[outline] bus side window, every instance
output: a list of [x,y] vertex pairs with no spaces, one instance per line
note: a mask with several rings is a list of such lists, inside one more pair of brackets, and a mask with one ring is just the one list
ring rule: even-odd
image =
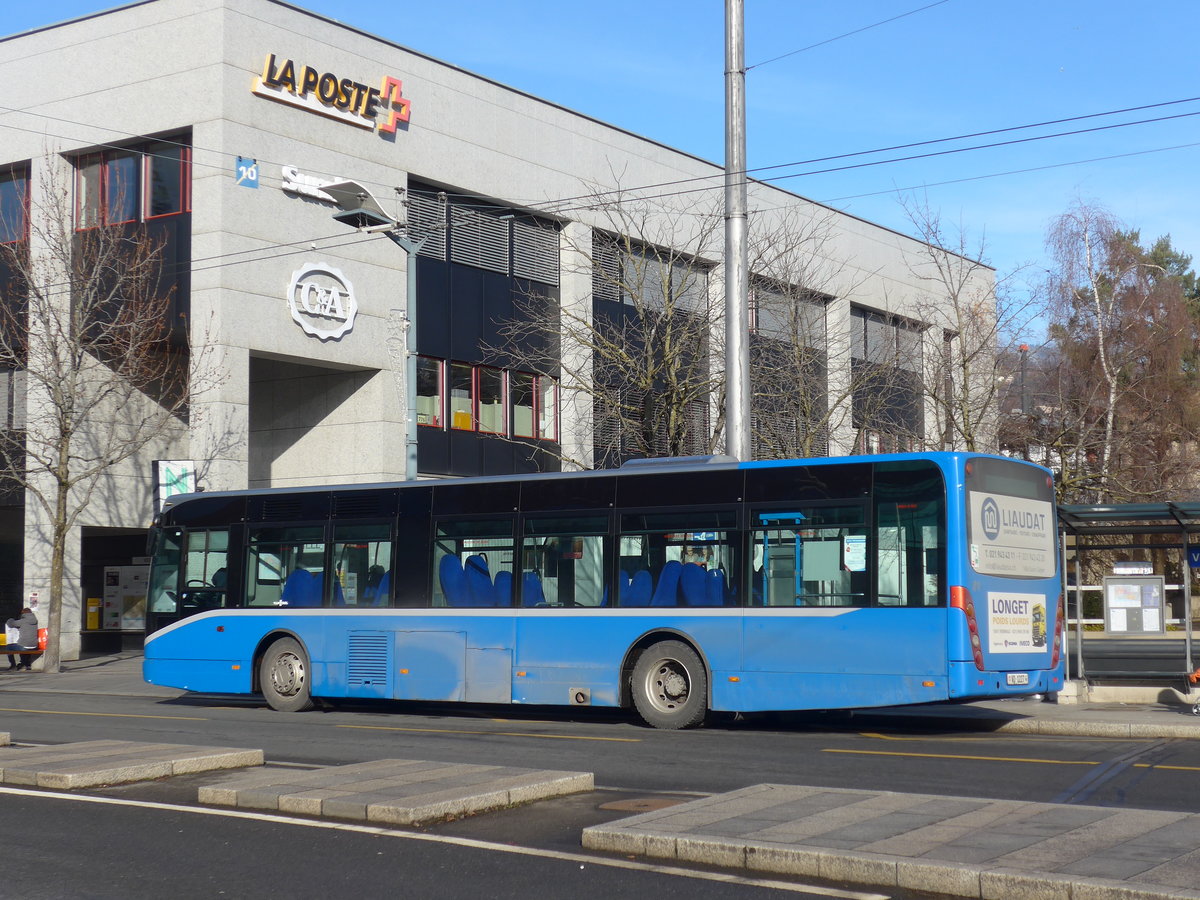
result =
[[754,606],[812,606],[827,607],[866,606],[868,602],[867,532],[862,505],[855,504],[843,506],[818,506],[788,511],[759,513],[754,545],[752,593]]
[[878,601],[881,606],[906,606],[910,607],[937,606],[941,604],[940,577],[941,550],[937,520],[937,503],[881,503],[877,505],[878,561]]
[[622,514],[617,592],[619,606],[629,607],[725,606],[738,604],[737,581],[730,575],[739,571],[735,510],[705,510],[676,513]]
[[878,602],[880,606],[919,607],[938,607],[946,604],[942,581],[945,570],[945,482],[939,470],[927,460],[907,460],[877,464],[874,479],[874,521],[877,533]]
[[374,524],[335,525],[333,550],[335,574],[340,591],[341,603],[337,602],[335,590],[335,605],[358,606],[389,606],[393,576],[391,529],[388,523]]
[[251,530],[248,539],[246,586],[246,605],[254,607],[272,606],[281,607],[321,607],[324,591],[325,561],[324,527],[320,526],[301,527],[263,527]]
[[527,607],[596,607],[610,605],[605,585],[605,576],[608,569],[608,516],[551,517],[527,518],[524,524],[520,593],[521,605]]
[[477,520],[446,519],[437,523],[433,548],[433,606],[459,608],[507,607],[512,605],[514,595],[513,522],[511,518],[490,518]]

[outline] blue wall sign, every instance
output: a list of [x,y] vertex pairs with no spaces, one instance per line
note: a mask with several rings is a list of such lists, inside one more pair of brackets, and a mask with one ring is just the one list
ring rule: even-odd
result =
[[259,172],[256,159],[249,159],[238,156],[236,160],[235,171],[235,183],[241,186],[251,188],[258,188]]

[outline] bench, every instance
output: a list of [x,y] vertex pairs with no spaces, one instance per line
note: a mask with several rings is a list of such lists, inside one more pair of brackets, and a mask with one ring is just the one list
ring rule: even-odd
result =
[[47,629],[43,628],[39,628],[38,633],[38,645],[36,649],[19,649],[11,648],[6,644],[0,646],[0,654],[6,654],[25,657],[34,657],[26,662],[30,664],[45,652],[48,638]]
[[1187,665],[1185,637],[1171,635],[1162,637],[1085,637],[1082,644],[1083,656],[1083,675],[1089,679],[1103,679],[1172,680],[1185,679],[1194,673]]

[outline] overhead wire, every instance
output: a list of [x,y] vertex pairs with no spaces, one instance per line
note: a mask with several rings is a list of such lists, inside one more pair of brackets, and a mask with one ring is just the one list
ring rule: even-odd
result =
[[938,1],[916,9],[911,10],[871,24],[771,58],[745,67],[744,71],[748,71],[834,42],[872,29],[950,2],[950,0],[936,0]]
[[[1197,102],[1200,96],[1146,104],[955,135],[751,168],[739,174],[749,176],[772,171],[972,139]],[[593,207],[598,200],[618,194],[633,195],[639,192],[724,179],[726,173],[722,170],[711,174],[547,200],[513,200],[509,202],[522,209],[554,215]],[[1150,123],[1191,116],[1197,113],[1184,113],[1177,116],[1168,116],[1033,137],[1016,141],[991,143],[930,154],[920,154],[847,166],[754,179],[767,184],[790,178],[829,173],[969,151]],[[228,163],[206,163],[195,158],[196,151],[224,156],[224,152],[168,140],[161,142],[191,148],[193,152],[192,165],[218,171],[227,171]],[[0,112],[13,112],[52,119],[86,128],[107,127],[49,116],[0,104]],[[473,193],[448,191],[447,195],[457,199],[478,200],[489,207],[495,207],[494,199]],[[35,134],[44,134],[48,132],[0,121],[0,126]],[[638,199],[662,199],[695,191],[655,193]],[[128,149],[120,144],[94,143],[88,146],[107,149]],[[363,180],[365,186],[391,188],[396,186]],[[285,165],[271,160],[255,160],[264,164]],[[146,136],[119,132],[124,138]],[[73,139],[61,133],[52,136],[67,140]],[[274,178],[264,182],[275,185]]]
[[[1056,119],[953,136],[827,156],[792,162],[752,168],[738,174],[749,175],[778,169],[854,158],[881,153],[989,136],[1114,115],[1200,101],[1200,96],[1182,99]],[[559,208],[557,204],[571,203],[582,200],[593,201],[615,194],[624,194],[664,187],[672,187],[717,179],[725,179],[724,171],[710,175],[698,176],[641,186],[579,195],[530,207],[553,214],[570,211],[571,207]],[[754,180],[766,182],[812,174],[823,174],[857,167],[851,166],[768,178],[758,178]],[[1035,139],[1046,139],[1062,136],[1087,133],[1088,129],[1042,136]],[[921,154],[894,160],[875,161],[866,165],[878,165],[893,161],[909,161],[922,158]],[[958,148],[955,152],[1003,146],[1004,142],[967,148]],[[1103,127],[1110,128],[1159,121],[1161,119],[1150,119]],[[680,191],[653,195],[644,199],[652,199],[692,192]],[[1182,116],[1197,114],[1189,113]]]
[[[1193,112],[1061,132],[1051,134],[993,142],[971,146],[855,163],[845,165],[753,179],[758,182],[768,184],[796,178],[840,172],[910,161],[946,156],[955,154],[1091,133],[1157,122],[1200,116],[1200,109]],[[658,200],[718,189],[716,184],[638,196],[638,200]],[[586,201],[598,197],[590,202],[579,203],[575,206],[549,208],[547,212],[560,215],[568,212],[595,208],[604,204],[597,202],[600,195],[582,195],[571,199],[577,201]],[[691,183],[699,179],[690,179],[672,184]],[[835,159],[851,157],[860,154],[849,154]]]
[[[759,179],[765,183],[812,175],[824,174],[917,159],[936,157],[955,153],[1087,133],[1200,115],[1199,111],[1129,122],[1118,123],[1046,135],[1041,135],[962,148],[957,148],[882,160],[876,160],[806,172],[788,174]],[[225,266],[276,259],[311,251],[314,242],[337,239],[342,235],[328,235],[318,237],[281,242],[192,260],[192,272],[206,271]],[[1017,174],[1102,160],[1197,146],[1193,143],[1097,158],[1090,160],[1083,160],[979,176],[975,176],[923,185],[927,187],[997,177],[1008,174]],[[643,200],[662,199],[710,190],[716,186],[702,186],[682,190],[639,196]],[[322,249],[340,249],[373,240],[372,235],[360,236],[356,235]],[[551,210],[551,214],[560,214],[594,208],[598,205],[594,201]],[[823,201],[829,203],[850,199],[915,189],[921,186],[910,188],[897,188]],[[1191,98],[1187,100],[1169,101],[1162,103],[1145,105],[1129,109],[1147,109],[1187,102],[1200,98]],[[1076,121],[1106,115],[1105,112],[1056,120],[1061,122]],[[983,135],[1018,130],[1029,126],[1015,126],[1010,129],[999,129],[977,133]],[[833,160],[856,157],[870,151],[824,158]],[[950,138],[912,144],[906,146],[923,146],[955,139]],[[69,282],[45,286],[51,288],[69,287]],[[786,208],[786,206],[760,208],[760,212]],[[568,199],[591,200],[589,195]],[[195,265],[198,263],[211,263],[211,265]],[[536,209],[536,204],[525,208]],[[241,260],[234,257],[246,257]]]

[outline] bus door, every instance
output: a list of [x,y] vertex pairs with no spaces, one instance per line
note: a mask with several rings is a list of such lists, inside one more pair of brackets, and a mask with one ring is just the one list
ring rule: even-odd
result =
[[514,557],[513,516],[464,517],[456,516],[435,519],[432,565],[434,576],[432,607],[440,612],[423,620],[420,629],[397,634],[396,657],[398,673],[393,694],[395,699],[453,700],[511,703],[515,620],[513,612],[514,578],[518,575]]
[[866,510],[861,502],[757,512],[753,517],[752,582],[744,632],[745,668],[751,671],[787,673],[841,673],[857,670],[870,663],[864,659],[864,637],[858,617],[869,606]]
[[874,512],[876,549],[875,553],[878,631],[889,635],[887,644],[878,648],[881,672],[940,681],[946,674],[946,607],[943,575],[945,564],[941,498],[894,501],[877,483]]

